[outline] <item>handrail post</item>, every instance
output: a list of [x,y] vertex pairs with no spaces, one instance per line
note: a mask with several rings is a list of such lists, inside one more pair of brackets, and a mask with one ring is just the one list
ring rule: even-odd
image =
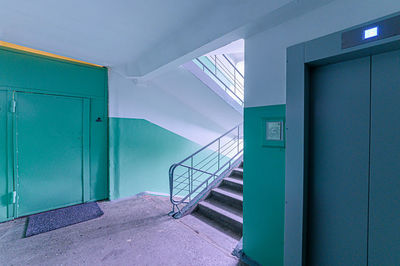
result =
[[215,55],[214,59],[215,73],[217,76],[217,56]]
[[236,71],[234,68],[234,91],[236,95]]
[[190,171],[189,167],[188,169],[188,182],[189,196],[189,202],[191,199],[191,192],[192,194],[191,186]]
[[240,144],[239,146],[240,131],[240,125],[238,125],[238,130],[237,134],[238,132],[237,139],[237,151],[239,154],[239,150],[240,148],[239,149]]
[[220,169],[220,140],[221,140],[219,137],[218,142],[218,169]]
[[191,191],[193,191],[193,157],[191,157],[191,178],[190,176],[191,180]]

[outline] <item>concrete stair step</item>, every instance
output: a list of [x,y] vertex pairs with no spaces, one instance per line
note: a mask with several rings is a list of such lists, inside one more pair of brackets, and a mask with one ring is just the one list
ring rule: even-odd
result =
[[242,237],[243,219],[243,162],[238,167],[233,169],[228,177],[225,177],[217,188],[212,189],[206,199],[198,204],[195,210],[192,214],[193,216],[206,223],[210,226],[224,233],[229,236],[239,239]]
[[211,190],[211,197],[217,201],[231,206],[240,209],[244,208],[243,207],[243,193],[234,190],[229,188],[230,187],[219,187]]
[[[209,226],[216,230],[223,233],[229,238],[235,239],[236,240],[235,245],[236,247],[237,241],[238,241],[242,238],[242,234],[227,227],[207,216],[205,216],[198,211],[198,207],[197,206],[197,211],[193,212],[190,216],[201,221],[200,223],[201,225],[201,222],[205,223]],[[218,237],[218,234],[213,234],[213,236]],[[188,219],[190,218],[185,218],[188,216],[184,217],[184,218]],[[225,245],[223,245],[227,247],[229,246]],[[200,229],[203,230],[203,228]]]
[[231,177],[239,178],[243,179],[243,168],[234,168],[231,173],[230,176]]
[[215,201],[209,201],[205,200],[207,201],[200,202],[198,206],[198,213],[210,219],[224,227],[228,228],[238,234],[242,234],[243,218],[236,212],[231,211],[228,207],[223,208],[220,204],[216,204]]
[[239,209],[231,206],[229,205],[216,200],[214,198],[210,197],[211,198],[207,198],[204,202],[206,202],[212,204],[217,207],[234,214],[238,216],[243,218],[243,209]]
[[229,178],[234,179],[241,181],[243,181],[243,178],[240,176],[230,175]]
[[221,187],[226,187],[239,192],[243,193],[243,179],[229,177],[225,177],[222,182]]

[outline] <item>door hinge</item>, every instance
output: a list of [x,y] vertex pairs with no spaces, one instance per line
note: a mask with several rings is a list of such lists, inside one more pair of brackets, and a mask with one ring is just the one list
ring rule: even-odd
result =
[[13,201],[12,201],[14,205],[16,203],[17,195],[16,191],[14,191],[12,193],[12,197]]
[[16,112],[16,101],[13,99],[12,98],[11,105],[11,112],[14,113]]

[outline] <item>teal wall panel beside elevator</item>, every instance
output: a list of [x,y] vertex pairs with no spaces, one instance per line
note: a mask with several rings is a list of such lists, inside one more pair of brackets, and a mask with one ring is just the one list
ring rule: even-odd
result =
[[[244,253],[252,259],[264,265],[283,265],[284,223],[285,175],[285,153],[284,142],[277,145],[269,145],[270,141],[266,142],[266,121],[285,121],[285,105],[268,106],[245,108],[244,113],[244,195],[245,199],[243,209],[244,222],[243,227],[243,247]],[[285,136],[284,130],[282,136]]]
[[169,193],[169,181],[168,172],[169,168],[172,164],[180,161],[202,147],[201,146],[185,138],[171,132],[146,120],[140,119],[114,118],[110,118],[110,188],[110,199],[125,198],[146,191],[151,191],[165,193]]
[[1,157],[0,166],[0,222],[25,215],[83,202],[107,199],[109,194],[108,175],[108,150],[107,69],[44,56],[7,48],[0,47],[0,153]]

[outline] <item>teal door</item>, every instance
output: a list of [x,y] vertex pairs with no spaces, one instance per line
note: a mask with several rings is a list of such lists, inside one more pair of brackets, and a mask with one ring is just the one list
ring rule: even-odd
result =
[[84,164],[85,154],[84,150],[86,135],[84,124],[86,117],[85,101],[81,98],[29,93],[16,93],[15,135],[16,143],[16,159],[17,203],[17,217],[84,202]]
[[0,217],[0,221],[8,219],[8,209],[10,197],[8,189],[7,170],[8,172],[7,161],[7,112],[8,114],[7,105],[7,91],[0,91],[0,159]]

